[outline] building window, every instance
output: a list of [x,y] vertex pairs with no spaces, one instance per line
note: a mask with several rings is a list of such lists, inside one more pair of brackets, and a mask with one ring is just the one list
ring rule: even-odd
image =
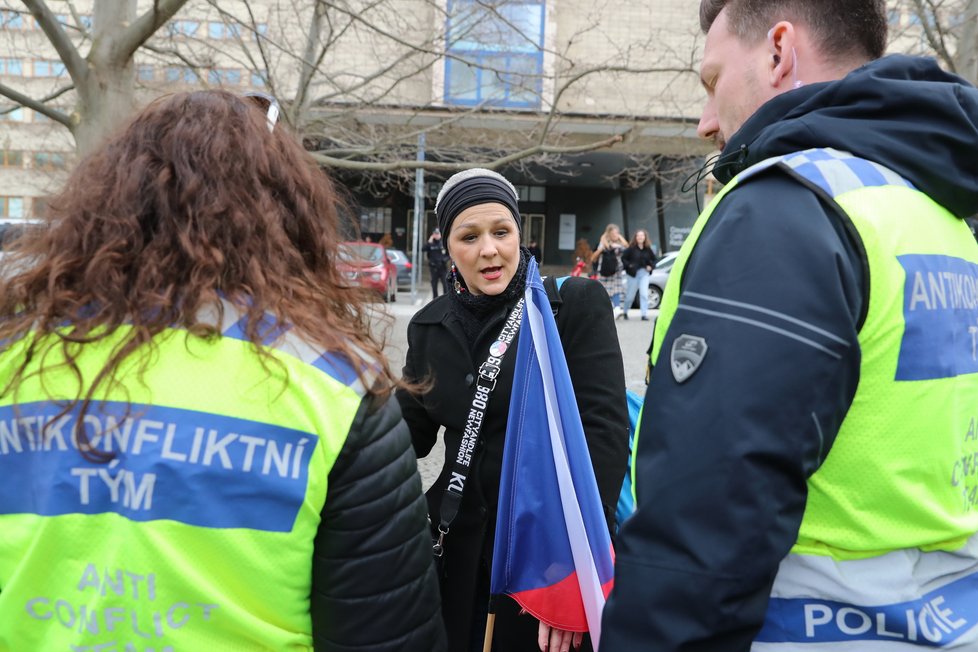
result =
[[238,25],[227,24],[222,22],[210,21],[208,24],[208,34],[209,38],[219,40],[227,40],[237,38],[240,34],[240,29]]
[[389,233],[391,230],[392,209],[379,207],[360,207],[360,227],[361,233]]
[[23,107],[18,107],[14,108],[9,106],[10,105],[4,106],[0,105],[0,121],[15,122],[24,122],[24,111]]
[[254,72],[250,72],[250,80],[251,86],[262,88],[266,87],[266,82],[265,78],[262,74]]
[[226,69],[221,68],[208,70],[208,83],[212,85],[240,85],[242,77],[241,71],[237,69]]
[[0,75],[15,76],[23,76],[23,60],[16,58],[0,58]]
[[33,168],[43,170],[62,170],[66,168],[66,161],[64,153],[52,152],[45,152],[39,151],[33,153]]
[[77,25],[73,20],[71,16],[67,14],[56,14],[55,16],[57,21],[65,28],[78,30],[78,25],[85,30],[90,31],[92,27],[93,23],[91,15],[79,15]]
[[539,108],[541,102],[543,59],[544,2],[506,2],[502,0],[450,0],[448,7],[447,46],[449,55],[446,59],[445,84],[445,102],[449,104],[474,105],[484,104],[517,108]]
[[185,20],[176,20],[168,22],[167,26],[167,31],[170,36],[184,36],[188,37],[196,35],[200,25],[199,21]]
[[34,197],[31,202],[31,209],[32,217],[39,218],[47,217],[49,199],[45,197]]
[[139,81],[144,82],[154,81],[155,77],[155,67],[150,65],[139,65],[137,68],[137,77]]
[[7,30],[21,30],[25,28],[25,23],[23,15],[18,12],[7,10],[0,10],[0,29]]
[[23,152],[19,150],[0,150],[0,167],[9,168],[23,168]]
[[35,110],[32,112],[33,118],[33,122],[38,123],[49,123],[53,122],[52,119],[45,114]]
[[546,186],[526,186],[516,185],[519,201],[524,202],[534,202],[541,203],[546,201]]
[[34,77],[61,77],[67,75],[66,69],[63,63],[59,61],[49,60],[36,60],[34,63]]
[[0,196],[0,217],[19,218],[24,217],[24,198],[20,197]]
[[190,84],[197,82],[198,78],[196,74],[192,68],[184,66],[171,66],[166,68],[166,72],[165,74],[167,82],[182,82]]

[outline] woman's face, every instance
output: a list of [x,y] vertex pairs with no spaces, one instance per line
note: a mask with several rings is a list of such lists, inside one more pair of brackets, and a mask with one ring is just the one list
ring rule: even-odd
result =
[[643,246],[646,240],[646,232],[639,230],[635,235],[635,240],[638,245]]
[[517,271],[520,258],[520,237],[516,222],[507,207],[498,203],[488,203],[470,207],[462,211],[453,222],[448,238],[448,250],[457,270],[473,295],[497,295],[504,291]]
[[617,240],[620,236],[618,228],[614,227],[608,230],[608,238],[611,240]]

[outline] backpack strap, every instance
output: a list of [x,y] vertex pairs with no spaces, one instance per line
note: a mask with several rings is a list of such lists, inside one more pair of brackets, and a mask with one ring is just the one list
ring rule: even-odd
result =
[[570,277],[564,276],[558,278],[551,276],[547,276],[543,278],[543,285],[551,305],[552,313],[556,317],[558,313],[560,305],[563,301],[559,291],[564,282]]

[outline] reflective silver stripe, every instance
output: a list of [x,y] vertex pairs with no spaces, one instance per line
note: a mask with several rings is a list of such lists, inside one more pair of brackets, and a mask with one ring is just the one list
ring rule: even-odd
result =
[[724,304],[758,312],[784,320],[821,335],[844,345],[848,345],[846,340],[831,333],[825,330],[786,314],[756,305],[688,291],[684,291],[682,296],[700,299]]
[[[363,379],[352,377],[342,370],[348,363],[334,353],[326,352],[308,342],[290,329],[268,344],[268,348],[284,353],[297,359],[306,364],[314,366],[334,378],[342,382],[362,396],[366,394],[365,384],[369,385],[376,381],[379,376],[380,369],[375,360],[359,347],[352,346],[352,352],[357,358],[357,363],[363,365]],[[216,304],[206,305],[197,315],[200,322],[214,325],[223,335],[240,339],[240,332],[235,333],[241,326],[246,315],[232,303],[220,298],[223,315],[219,316]]]
[[689,306],[681,303],[677,306],[677,310],[685,310],[743,323],[767,330],[797,341],[823,352],[836,359],[840,359],[841,355],[823,346],[812,340],[775,326],[738,315]]
[[[829,557],[791,554],[782,561],[773,587],[767,625],[751,648],[756,652],[823,652],[919,650],[924,647],[948,650],[978,650],[978,534],[960,549],[952,552],[926,552],[916,549],[896,551],[877,557],[860,560],[836,561]],[[804,617],[799,619],[783,605],[792,602],[805,605]],[[765,635],[771,623],[774,634]],[[777,640],[785,631],[784,641]]]

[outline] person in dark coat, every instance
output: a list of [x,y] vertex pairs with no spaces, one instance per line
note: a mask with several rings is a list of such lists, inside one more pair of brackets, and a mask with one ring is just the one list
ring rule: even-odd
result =
[[434,229],[423,249],[426,255],[429,268],[432,291],[432,300],[439,295],[438,288],[440,283],[442,294],[447,293],[446,278],[447,271],[448,255],[439,229]]
[[[453,263],[449,277],[450,291],[416,313],[409,326],[404,380],[415,382],[431,381],[430,390],[418,396],[401,391],[397,394],[419,458],[429,454],[443,425],[445,429],[446,466],[427,494],[430,520],[439,523],[441,507],[471,405],[476,375],[512,308],[524,293],[529,252],[520,246],[517,195],[511,184],[498,174],[478,169],[460,173],[445,183],[435,208]],[[552,301],[608,525],[611,530],[628,457],[628,423],[623,366],[613,315],[605,290],[598,282],[582,278],[568,278]],[[452,651],[481,650],[485,627],[500,474],[516,353],[504,357],[495,388],[491,393],[458,513],[445,537],[440,578],[444,619]],[[581,638],[559,630],[551,631],[530,615],[520,615],[517,603],[506,597],[497,605],[493,649],[507,652],[539,649],[564,650]]]

